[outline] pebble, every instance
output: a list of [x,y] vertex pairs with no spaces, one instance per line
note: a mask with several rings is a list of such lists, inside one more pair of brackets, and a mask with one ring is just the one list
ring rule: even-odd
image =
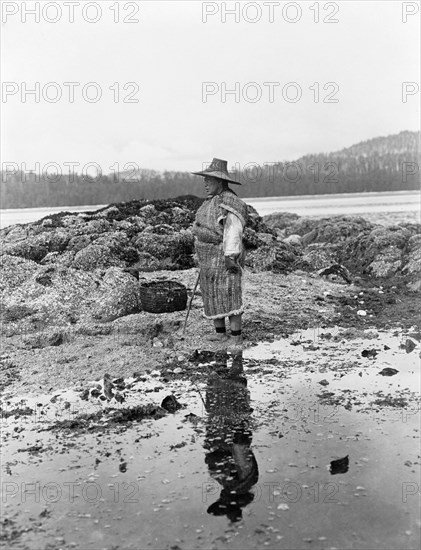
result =
[[362,316],[366,316],[367,314],[367,312],[363,310],[358,310],[357,313],[357,315]]
[[285,511],[289,510],[289,508],[288,504],[284,503],[280,503],[277,508],[278,510],[282,510]]

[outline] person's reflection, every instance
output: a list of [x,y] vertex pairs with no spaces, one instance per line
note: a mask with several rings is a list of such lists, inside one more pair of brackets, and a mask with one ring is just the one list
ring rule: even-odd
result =
[[249,504],[255,496],[249,491],[258,479],[258,467],[254,454],[250,447],[252,441],[250,396],[247,386],[247,380],[243,373],[242,351],[232,357],[232,366],[228,369],[228,354],[218,357],[215,372],[210,375],[207,387],[205,405],[207,413],[206,433],[204,448],[208,451],[205,458],[210,474],[222,487],[219,499],[208,507],[207,512],[215,516],[225,515],[233,522],[239,521],[242,517],[242,508]]

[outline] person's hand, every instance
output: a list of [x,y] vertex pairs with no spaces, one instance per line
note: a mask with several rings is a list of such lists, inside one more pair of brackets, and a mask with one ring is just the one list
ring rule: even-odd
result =
[[225,256],[225,266],[229,273],[237,273],[240,271],[240,267],[236,261],[236,260],[229,256]]

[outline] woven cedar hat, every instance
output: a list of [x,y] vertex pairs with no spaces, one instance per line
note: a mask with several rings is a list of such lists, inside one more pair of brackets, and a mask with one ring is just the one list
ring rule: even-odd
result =
[[233,184],[241,185],[241,183],[232,179],[229,175],[227,167],[227,161],[216,158],[215,157],[209,167],[202,171],[196,172],[192,172],[192,174],[202,176],[204,177],[209,176],[215,177]]

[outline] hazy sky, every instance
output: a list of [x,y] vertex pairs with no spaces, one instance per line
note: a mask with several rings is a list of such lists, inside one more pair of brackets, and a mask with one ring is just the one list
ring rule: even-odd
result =
[[[236,2],[165,1],[119,2],[119,14],[115,2],[97,2],[102,12],[80,0],[73,3],[74,23],[69,22],[70,10],[63,2],[52,2],[38,23],[29,13],[24,23],[21,2],[3,2],[2,47],[2,79],[11,95],[3,96],[2,162],[33,163],[97,162],[107,174],[113,165],[134,162],[143,168],[178,170],[197,170],[214,156],[228,159],[229,165],[292,160],[304,154],[333,151],[370,138],[419,128],[419,91],[402,102],[402,82],[419,82],[419,15],[410,15],[416,8],[416,2],[371,1],[299,2],[239,2],[239,23],[232,14],[223,21],[223,9],[233,9]],[[21,94],[24,87],[33,88],[40,82],[39,102],[29,93],[24,104]],[[93,104],[82,97],[82,89],[88,82],[97,82],[97,87],[85,88],[85,95],[93,100],[100,86],[102,98]],[[133,97],[138,103],[122,102],[135,87],[123,88],[127,82],[136,82],[140,89]],[[222,97],[221,88],[234,89],[239,82],[239,103],[233,94]],[[74,103],[69,102],[69,86],[65,82],[76,82]],[[202,91],[204,81],[212,93],[204,99]],[[48,102],[43,95],[52,100],[59,91],[63,95],[58,102]],[[123,17],[139,19],[139,23],[123,23]],[[45,21],[60,17],[57,6],[62,8],[61,19],[54,23]],[[100,20],[91,23],[83,19],[82,7],[87,18]],[[113,100],[118,87],[120,92],[119,103]],[[402,21],[403,9],[408,14],[406,23]],[[6,17],[4,10],[19,12]],[[322,19],[339,20],[328,24]],[[205,9],[210,13],[203,22]],[[416,91],[411,83],[408,91]]]

